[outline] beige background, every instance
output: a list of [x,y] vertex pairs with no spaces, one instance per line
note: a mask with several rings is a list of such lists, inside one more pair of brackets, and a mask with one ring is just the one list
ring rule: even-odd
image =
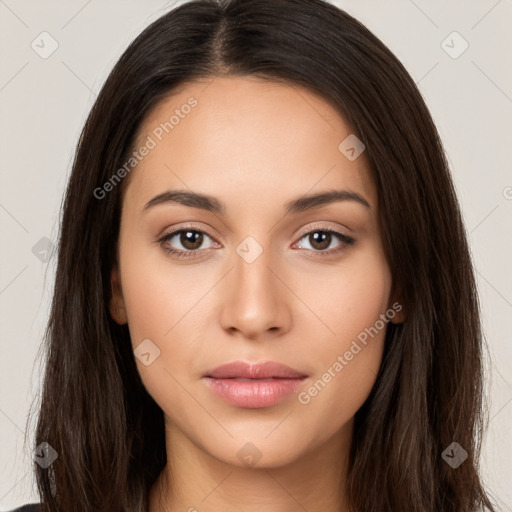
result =
[[[0,224],[2,243],[0,267],[1,343],[0,374],[0,511],[38,500],[30,466],[31,453],[22,450],[27,411],[40,385],[41,369],[36,358],[47,317],[55,260],[44,261],[48,243],[57,240],[58,215],[74,149],[82,124],[107,74],[130,41],[151,22],[177,2],[129,0],[70,0],[61,2],[46,0],[0,0],[0,123],[1,157]],[[355,16],[387,44],[407,68],[418,85],[432,113],[444,141],[464,213],[477,271],[485,327],[490,349],[490,422],[482,459],[482,472],[502,511],[512,511],[512,346],[510,332],[512,325],[512,278],[509,265],[512,260],[512,31],[507,30],[512,22],[512,0],[451,1],[439,0],[342,0],[333,2]],[[52,37],[58,46],[54,53],[44,60],[31,46],[46,30],[45,49],[51,48]],[[441,43],[456,30],[469,45],[466,51],[454,59],[445,50],[458,53],[464,43],[462,39],[448,38],[449,49]]]

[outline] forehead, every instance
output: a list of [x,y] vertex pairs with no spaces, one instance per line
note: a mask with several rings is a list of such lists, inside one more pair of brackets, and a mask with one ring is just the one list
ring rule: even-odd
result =
[[316,94],[295,85],[288,85],[250,77],[215,78],[183,84],[155,106],[146,117],[139,128],[134,148],[151,147],[129,175],[129,182],[125,183],[127,200],[142,206],[142,202],[169,188],[189,188],[193,190],[237,200],[242,204],[252,197],[264,198],[268,202],[275,200],[282,203],[284,197],[294,197],[321,189],[342,187],[362,193],[374,204],[376,199],[364,152],[355,160],[350,162],[338,147],[352,132],[351,128],[333,107]]

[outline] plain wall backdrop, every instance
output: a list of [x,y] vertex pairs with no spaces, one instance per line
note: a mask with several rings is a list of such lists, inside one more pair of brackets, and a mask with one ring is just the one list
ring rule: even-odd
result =
[[[38,500],[32,469],[31,445],[23,449],[25,429],[31,438],[35,422],[26,426],[27,414],[39,390],[43,371],[38,352],[48,317],[56,261],[50,252],[57,239],[60,207],[78,137],[86,117],[106,77],[128,44],[151,22],[180,2],[157,0],[67,0],[0,0],[0,125],[1,157],[0,222],[2,243],[0,268],[1,342],[0,375],[0,511]],[[333,2],[361,21],[395,53],[415,80],[432,114],[445,145],[466,224],[477,273],[485,333],[488,341],[490,358],[488,364],[489,428],[482,448],[482,475],[502,511],[512,511],[512,346],[510,333],[512,328],[512,129],[512,0],[387,0],[341,0]]]

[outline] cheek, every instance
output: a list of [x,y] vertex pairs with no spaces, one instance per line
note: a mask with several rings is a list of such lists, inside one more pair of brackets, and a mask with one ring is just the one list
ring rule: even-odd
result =
[[391,278],[389,269],[379,246],[372,244],[335,267],[312,274],[306,279],[302,278],[298,281],[301,285],[298,294],[311,309],[317,318],[314,322],[327,353],[332,349],[341,350],[368,327],[372,326],[389,307],[389,297],[391,286]]
[[[194,359],[197,355],[198,347],[193,335],[197,312],[200,308],[194,306],[204,294],[204,287],[193,283],[194,277],[193,272],[184,271],[185,266],[175,271],[162,257],[154,258],[152,254],[134,251],[122,259],[123,295],[127,312],[129,331],[137,368],[145,388],[162,409],[167,411],[180,410],[187,402],[187,394],[183,390],[183,368],[194,368]],[[140,357],[146,353],[150,354],[148,358]],[[185,338],[188,343],[182,343]]]
[[194,266],[181,266],[171,264],[162,248],[137,240],[135,236],[126,235],[120,246],[122,256],[121,263],[122,287],[132,341],[135,347],[145,338],[160,340],[161,343],[171,339],[175,329],[204,292],[204,278],[200,282],[200,273],[194,270]]
[[[200,342],[203,337],[201,330],[201,319],[207,314],[204,310],[206,301],[202,301],[210,286],[203,273],[197,271],[193,265],[178,265],[171,263],[163,249],[143,243],[134,236],[127,234],[120,241],[122,289],[128,320],[129,332],[137,366],[145,387],[161,406],[169,405],[184,393],[179,384],[183,379],[183,373],[190,372],[197,373],[196,366],[197,355],[201,349]],[[150,353],[149,359],[151,363],[146,366],[138,356],[139,352]]]
[[[313,350],[309,350],[309,357],[317,362],[318,373],[314,377],[311,387],[307,388],[302,396],[298,397],[300,403],[321,421],[330,422],[333,432],[352,417],[364,402],[373,386],[381,364],[386,330],[389,322],[382,319],[389,307],[389,297],[391,281],[389,270],[381,252],[376,248],[363,252],[344,266],[341,266],[325,280],[321,280],[322,286],[309,287],[309,297],[306,286],[302,292],[305,302],[316,305],[315,312],[322,322],[314,322],[317,329],[323,332],[322,336],[317,336]],[[331,419],[323,416],[327,413]]]

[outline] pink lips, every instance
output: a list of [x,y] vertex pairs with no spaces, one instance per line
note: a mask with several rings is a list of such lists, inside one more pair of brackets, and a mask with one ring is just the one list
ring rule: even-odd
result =
[[225,364],[207,372],[203,377],[205,382],[209,388],[226,401],[236,406],[248,408],[259,408],[272,406],[296,390],[308,376],[285,365],[279,363],[268,361],[252,364],[241,361]]

